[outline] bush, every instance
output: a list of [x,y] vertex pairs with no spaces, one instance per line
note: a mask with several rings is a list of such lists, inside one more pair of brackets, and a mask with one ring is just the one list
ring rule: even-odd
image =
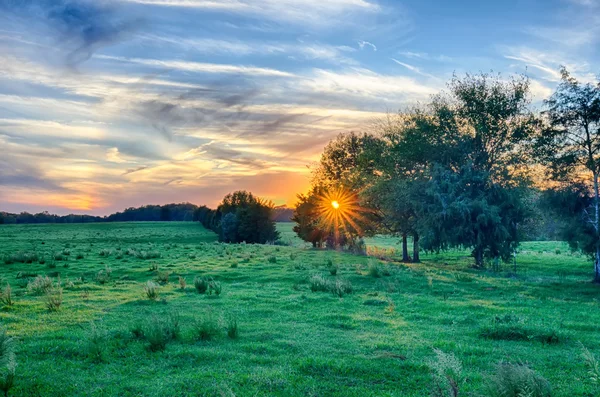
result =
[[149,266],[149,270],[150,272],[154,272],[158,271],[159,267],[159,265],[155,262],[151,262]]
[[432,388],[431,397],[455,397],[459,396],[460,388],[464,380],[462,373],[462,365],[459,359],[452,353],[445,353],[438,349],[433,349],[436,356],[435,360],[429,361],[429,366],[432,372]]
[[159,296],[159,285],[155,283],[152,281],[147,281],[147,282],[144,287],[144,291],[147,298],[154,301],[158,300]]
[[59,310],[62,304],[63,299],[62,292],[62,288],[58,286],[52,288],[46,293],[46,297],[45,302],[47,309],[51,312],[55,312]]
[[195,277],[194,280],[194,286],[196,290],[199,294],[203,294],[208,290],[209,284],[208,280],[202,277]]
[[277,263],[277,257],[273,255],[268,257],[268,262],[271,263]]
[[595,356],[586,348],[581,344],[582,352],[582,357],[588,369],[588,376],[592,383],[596,385],[600,385],[600,365],[597,360]]
[[207,341],[211,340],[215,338],[219,335],[221,331],[219,325],[219,321],[216,317],[212,312],[208,312],[203,316],[196,320],[193,327],[194,335],[198,340]]
[[546,344],[556,344],[560,343],[564,336],[554,329],[538,329],[526,326],[520,323],[517,323],[513,321],[503,320],[499,321],[497,317],[491,324],[493,325],[481,327],[480,336],[487,339],[513,341],[537,341]]
[[491,376],[487,380],[485,388],[486,392],[485,397],[520,397],[524,396],[531,397],[551,397],[551,388],[549,382],[536,372],[524,364],[512,364],[504,362],[500,362],[496,368],[496,372]]
[[110,281],[110,273],[108,273],[104,270],[101,270],[96,274],[95,281],[102,285],[105,284]]
[[108,257],[112,254],[112,250],[108,249],[102,249],[99,253],[100,256],[103,257]]

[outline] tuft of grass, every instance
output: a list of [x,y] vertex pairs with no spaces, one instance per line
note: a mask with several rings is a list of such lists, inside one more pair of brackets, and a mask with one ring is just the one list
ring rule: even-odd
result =
[[435,358],[429,362],[429,366],[432,373],[432,384],[431,397],[458,397],[464,378],[462,371],[462,364],[458,358],[452,353],[446,353],[438,349],[434,349]]
[[76,254],[75,258],[78,260],[84,259],[84,254],[80,252]]
[[491,325],[482,327],[480,331],[480,336],[486,339],[512,341],[536,341],[545,344],[557,344],[564,340],[565,336],[560,333],[556,330],[551,328],[535,328],[526,326],[520,322],[515,316],[508,315],[503,317],[497,317],[493,320]]
[[581,345],[582,353],[582,357],[586,366],[588,369],[588,378],[594,385],[600,386],[600,365],[598,361],[594,355],[582,344]]
[[228,338],[233,339],[237,339],[239,335],[239,329],[238,324],[237,317],[233,316],[229,316],[227,319],[227,334]]
[[12,289],[9,283],[7,283],[5,288],[1,291],[0,292],[0,302],[5,306],[9,306],[9,307],[14,305],[14,301],[12,297]]
[[277,257],[273,255],[272,255],[268,257],[268,262],[271,263],[277,263]]
[[330,286],[328,280],[327,280],[320,274],[314,274],[309,280],[309,286],[312,292],[325,292],[330,290]]
[[179,286],[181,290],[185,290],[187,285],[187,283],[186,278],[182,276],[178,276],[178,280]]
[[152,272],[157,272],[159,270],[159,266],[158,263],[154,262],[151,262],[149,266],[149,271]]
[[108,249],[103,249],[99,252],[99,256],[104,257],[108,257],[112,254],[112,250]]
[[45,304],[47,308],[50,312],[55,312],[59,310],[63,302],[62,287],[57,286],[50,289],[46,294],[45,300]]
[[214,339],[220,335],[221,331],[220,327],[219,320],[214,314],[213,312],[209,311],[195,321],[193,325],[193,329],[194,337],[198,340],[205,341],[209,341]]
[[342,297],[347,294],[353,293],[353,289],[352,285],[349,280],[342,279],[338,279],[334,282],[329,284],[329,289],[331,293],[341,298]]
[[93,362],[98,363],[105,361],[105,352],[107,349],[108,332],[103,328],[99,327],[93,320],[90,324],[90,328],[86,336],[86,349],[88,358]]
[[216,281],[212,280],[209,282],[208,291],[208,295],[212,295],[214,293],[215,296],[220,296],[222,292],[222,284]]
[[36,295],[42,295],[46,293],[53,288],[53,283],[51,279],[47,276],[36,276],[34,279],[29,281],[27,285],[27,289],[29,293]]
[[337,275],[339,268],[336,264],[335,266],[333,263],[330,265],[329,265],[328,269],[331,275],[333,276]]
[[155,301],[159,299],[159,285],[152,281],[147,281],[145,285],[144,286],[144,291],[147,298],[151,300]]
[[382,277],[382,272],[380,267],[379,264],[374,261],[370,261],[368,265],[368,275],[371,277],[378,278]]
[[195,277],[194,280],[194,286],[196,290],[199,294],[203,294],[207,292],[209,286],[209,282],[206,278],[202,277]]
[[163,271],[165,272],[158,272],[154,280],[160,284],[167,284],[169,281],[169,277],[170,273],[167,271]]
[[550,384],[546,379],[526,365],[521,363],[515,364],[505,362],[501,362],[497,365],[495,373],[488,377],[485,386],[485,397],[550,397],[552,393]]
[[4,396],[8,396],[10,391],[14,386],[16,367],[17,365],[15,351],[15,340],[7,334],[6,328],[0,328],[0,390],[3,392]]

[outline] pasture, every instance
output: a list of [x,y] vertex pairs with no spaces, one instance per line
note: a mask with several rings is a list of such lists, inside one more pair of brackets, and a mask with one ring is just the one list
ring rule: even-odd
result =
[[460,395],[479,397],[499,361],[526,363],[551,383],[554,396],[597,396],[600,391],[590,379],[582,354],[582,344],[600,358],[600,287],[589,282],[593,268],[588,258],[570,252],[564,242],[524,242],[517,257],[517,274],[511,264],[496,272],[469,269],[468,252],[423,253],[421,264],[401,264],[394,260],[395,239],[380,236],[366,241],[377,258],[308,248],[294,237],[290,224],[279,224],[285,246],[219,244],[215,235],[196,223],[147,223],[120,223],[13,225],[0,226],[0,282],[5,290],[7,282],[12,290],[12,305],[5,304],[0,313],[0,322],[16,340],[17,371],[12,396],[428,396],[431,388],[431,363],[436,360],[435,349],[454,354],[462,363],[464,379]]

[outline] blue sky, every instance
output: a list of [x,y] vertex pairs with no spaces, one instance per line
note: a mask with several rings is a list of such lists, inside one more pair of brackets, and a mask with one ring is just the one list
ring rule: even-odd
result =
[[215,205],[225,193],[244,188],[280,204],[293,202],[296,193],[305,191],[309,182],[309,165],[317,159],[325,144],[340,132],[365,130],[387,113],[423,101],[443,89],[453,73],[479,72],[524,73],[530,77],[533,106],[539,109],[556,84],[562,64],[581,80],[593,81],[600,71],[600,0],[504,1],[249,0],[116,0],[112,1],[0,0],[0,210],[105,213],[143,204],[187,201]]

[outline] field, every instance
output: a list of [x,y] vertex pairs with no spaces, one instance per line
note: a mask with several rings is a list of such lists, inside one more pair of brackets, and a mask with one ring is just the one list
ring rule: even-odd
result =
[[[592,265],[586,257],[570,253],[564,242],[524,242],[517,257],[517,274],[511,264],[496,272],[471,270],[467,251],[423,255],[421,264],[401,264],[393,260],[397,240],[380,236],[368,240],[370,252],[391,261],[309,248],[293,236],[290,224],[279,225],[284,239],[290,246],[231,245],[216,243],[216,236],[193,222],[49,225],[0,225],[0,276],[3,287],[10,283],[14,304],[4,306],[0,312],[1,323],[16,340],[17,367],[15,385],[9,395],[24,396],[428,396],[431,389],[430,363],[435,360],[434,348],[455,355],[462,363],[464,377],[460,396],[479,396],[499,361],[524,362],[551,382],[554,396],[598,396],[600,391],[590,380],[582,355],[582,344],[599,358],[600,326],[599,287],[590,283]],[[204,280],[210,285],[205,293],[197,293],[194,278],[202,290]],[[181,289],[179,275],[188,282]]]

